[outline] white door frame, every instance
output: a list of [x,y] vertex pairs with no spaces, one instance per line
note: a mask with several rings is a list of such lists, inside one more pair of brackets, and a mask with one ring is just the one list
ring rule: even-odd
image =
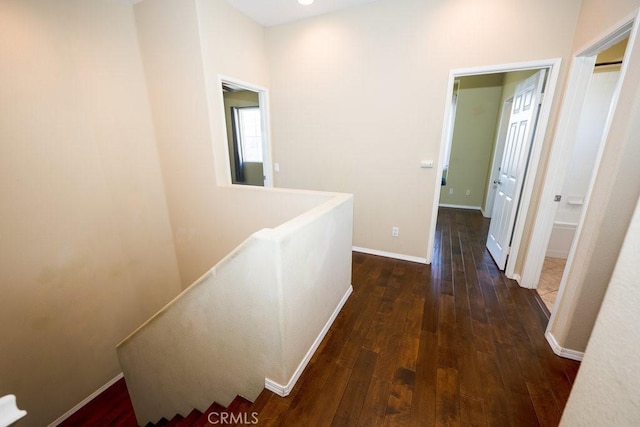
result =
[[[442,176],[443,154],[450,120],[451,96],[454,80],[464,76],[499,73],[547,68],[549,72],[541,109],[537,125],[536,133],[532,144],[530,162],[523,187],[518,217],[515,224],[511,252],[507,262],[505,273],[509,278],[520,279],[514,275],[516,261],[518,257],[519,249],[523,234],[526,215],[529,209],[536,175],[538,170],[544,140],[547,130],[552,104],[557,86],[561,61],[561,57],[543,60],[451,70],[449,76],[440,148],[440,157],[437,168],[437,176]],[[427,253],[427,263],[432,263],[441,181],[435,179],[434,194],[434,201],[432,209],[432,218],[429,233]]]
[[[520,283],[521,287],[536,289],[542,270],[546,251],[551,235],[558,205],[553,199],[555,195],[561,194],[565,179],[566,171],[570,162],[582,110],[598,53],[628,37],[630,47],[639,29],[633,24],[638,20],[633,16],[609,33],[587,47],[583,48],[575,55],[570,72],[564,99],[560,112],[558,124],[551,151],[546,176],[541,195],[540,202],[531,235],[527,256],[524,261]],[[605,123],[604,130],[591,179],[587,191],[583,208],[564,271],[569,271],[573,262],[575,244],[579,239],[585,214],[589,208],[589,201],[601,161],[612,118],[615,110],[626,71],[627,58],[631,49],[627,48],[612,101],[612,107]],[[562,290],[566,281],[564,274],[559,288]],[[557,302],[561,299],[562,291],[558,292]]]
[[[260,86],[249,83],[230,77],[222,75],[218,75],[218,90],[222,90],[222,86],[223,82],[229,83],[235,86],[258,93],[261,116],[261,123],[263,134],[263,163],[264,187],[273,187],[273,176],[272,161],[271,142],[268,94],[268,89]],[[224,181],[227,185],[232,184],[231,175],[230,156],[228,144],[224,144],[225,148],[226,164],[226,172],[227,180]],[[222,112],[221,123],[226,123],[224,104],[224,97],[220,97],[223,105],[221,109]],[[227,141],[226,126],[223,126],[224,135],[221,136]]]

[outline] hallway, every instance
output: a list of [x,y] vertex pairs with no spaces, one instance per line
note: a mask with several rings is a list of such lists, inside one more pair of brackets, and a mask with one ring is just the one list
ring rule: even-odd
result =
[[[376,426],[380,425],[417,426],[447,425],[554,426],[558,424],[580,364],[554,355],[543,336],[547,320],[537,301],[535,291],[521,288],[498,271],[484,246],[489,223],[479,212],[441,208],[439,212],[434,263],[430,266],[358,253],[353,254],[353,293],[289,396],[283,399],[265,389],[247,412],[250,418],[256,412],[260,426]],[[135,421],[124,383],[120,381],[66,421],[62,426],[133,426]],[[194,425],[184,420],[167,425]]]
[[260,413],[261,425],[363,425],[439,425],[451,423],[465,425],[557,426],[579,366],[576,362],[556,356],[545,341],[544,332],[547,320],[536,300],[535,291],[523,289],[499,272],[484,247],[489,223],[479,212],[441,208],[439,212],[434,263],[432,267],[401,261],[354,253],[353,276],[354,292],[291,395],[284,399],[272,395]]

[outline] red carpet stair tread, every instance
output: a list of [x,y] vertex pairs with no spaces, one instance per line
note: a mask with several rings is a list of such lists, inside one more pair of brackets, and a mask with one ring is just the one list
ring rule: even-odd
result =
[[[240,396],[236,396],[229,406],[225,407],[215,402],[203,413],[197,410],[193,410],[186,418],[178,415],[169,421],[165,419],[160,420],[155,426],[182,427],[201,427],[215,425],[235,426],[238,425],[251,425],[252,421],[253,403],[246,399]],[[150,422],[147,427],[154,426]]]
[[[137,423],[124,378],[120,380],[59,425],[61,427],[98,427],[102,426],[121,427],[136,427]],[[161,419],[155,426],[182,427],[200,427],[216,425],[229,426],[254,425],[257,415],[263,408],[273,393],[263,390],[254,403],[238,395],[226,408],[215,402],[203,413],[194,409],[186,418],[178,414],[170,420]],[[146,427],[154,426],[150,422]]]

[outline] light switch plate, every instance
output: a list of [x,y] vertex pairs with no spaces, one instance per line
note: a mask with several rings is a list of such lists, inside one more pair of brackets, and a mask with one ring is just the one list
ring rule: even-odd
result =
[[433,168],[434,166],[434,161],[432,160],[422,160],[421,163],[421,168]]

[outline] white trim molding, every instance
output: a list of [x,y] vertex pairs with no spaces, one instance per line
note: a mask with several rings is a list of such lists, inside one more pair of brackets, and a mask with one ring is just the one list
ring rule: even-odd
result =
[[124,378],[122,371],[112,379],[95,391],[72,408],[50,424],[48,427],[56,427],[69,418],[92,400],[105,391],[114,384],[121,379]]
[[461,205],[449,204],[444,204],[440,203],[438,207],[447,208],[463,209],[468,210],[477,210],[482,211],[482,207],[480,206]]
[[353,291],[353,286],[350,284],[347,290],[323,328],[300,363],[289,381],[286,385],[282,385],[268,378],[265,378],[265,388],[282,397],[285,397],[289,395],[299,378],[314,354],[331,327],[337,316]]
[[353,246],[352,251],[362,253],[379,256],[406,261],[418,263],[423,264],[428,264],[427,259],[425,258],[413,256],[394,253],[372,249],[365,248],[361,247]]
[[[547,134],[550,114],[558,83],[561,61],[561,57],[542,60],[507,64],[493,65],[471,68],[450,70],[447,94],[452,93],[454,81],[459,77],[504,72],[541,69],[548,69],[549,73],[545,89],[541,110],[538,117],[537,128],[532,145],[529,163],[530,164],[523,186],[520,204],[520,211],[526,214],[518,215],[514,228],[511,253],[507,261],[505,273],[508,277],[513,277],[515,273],[515,265],[518,259],[519,251],[524,231],[524,223],[530,207],[532,193],[542,151],[542,146]],[[427,263],[431,263],[434,243],[441,182],[437,179],[434,185],[434,192],[435,196],[432,209],[431,224],[429,230],[427,250]],[[447,142],[447,132],[451,119],[450,115],[451,97],[447,96],[445,102],[443,125],[440,147],[441,157]],[[438,163],[437,176],[442,176],[442,157]]]
[[582,361],[585,353],[569,349],[564,348],[560,346],[551,332],[547,331],[545,334],[545,338],[556,355],[565,358],[577,361]]
[[[552,199],[554,195],[561,194],[566,177],[566,172],[571,159],[584,102],[596,61],[597,54],[625,37],[630,37],[638,31],[634,26],[634,18],[629,18],[618,28],[606,35],[574,57],[571,68],[563,103],[560,110],[558,123],[549,158],[545,180],[541,193],[538,211],[534,221],[527,257],[522,268],[523,283],[525,287],[536,288],[543,268],[544,259],[553,229],[558,204]],[[618,81],[611,104],[611,108],[606,122],[596,158],[579,222],[573,238],[573,244],[577,241],[580,235],[585,214],[589,209],[590,196],[599,170],[610,126],[627,68],[629,49],[627,49]],[[566,269],[571,269],[572,257],[568,256]]]
[[16,395],[11,394],[0,397],[0,425],[5,426],[9,426],[22,418],[27,415],[27,412],[18,408],[16,401]]
[[[259,98],[259,104],[261,115],[261,124],[263,132],[263,163],[264,187],[269,188],[273,188],[273,168],[271,138],[270,119],[269,105],[270,105],[268,88],[243,81],[226,75],[218,74],[217,79],[217,90],[221,90],[223,83],[227,83],[249,91],[256,92]],[[219,176],[218,185],[239,185],[237,184],[232,184],[231,170],[229,162],[230,156],[228,144],[224,143],[224,148],[221,153],[219,147],[213,146],[213,154],[222,154],[225,160],[225,167],[223,173],[227,175],[223,177]],[[225,108],[221,108],[222,113],[220,117],[221,123],[225,123]],[[226,126],[223,127],[223,141],[227,141],[226,130]],[[221,102],[224,103],[224,97],[221,97]]]

